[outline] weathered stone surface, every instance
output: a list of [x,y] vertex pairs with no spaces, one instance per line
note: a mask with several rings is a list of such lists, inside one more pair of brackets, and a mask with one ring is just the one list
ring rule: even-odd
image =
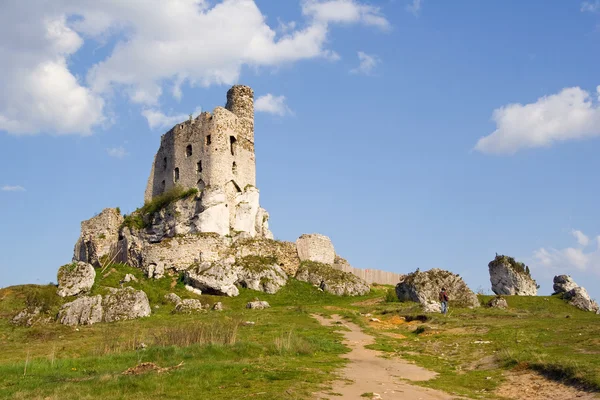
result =
[[185,289],[190,292],[200,296],[201,294],[202,296],[202,292],[201,290],[189,285],[184,285]]
[[396,294],[401,301],[412,301],[420,303],[423,305],[433,302],[438,302],[441,288],[445,288],[448,294],[449,298],[451,304],[461,307],[479,307],[479,302],[477,296],[473,293],[459,276],[448,271],[437,269],[432,269],[428,271],[422,272],[418,270],[406,276],[403,281],[399,282],[396,286]]
[[493,292],[498,295],[514,295],[533,296],[537,295],[537,283],[530,275],[528,267],[521,263],[515,261],[513,258],[501,255],[497,255],[495,259],[488,264],[491,284]]
[[202,211],[198,214],[196,222],[196,228],[198,232],[213,232],[223,236],[229,234],[230,230],[230,214],[226,195],[223,187],[213,186],[203,190],[201,197],[200,204]]
[[335,260],[335,251],[330,239],[326,236],[318,234],[304,234],[297,239],[296,243],[298,254],[300,261],[311,261],[326,264],[333,264]]
[[130,274],[126,274],[124,278],[123,277],[123,282],[126,283],[132,282],[136,282],[138,281],[137,279],[134,275]]
[[250,256],[236,261],[236,265],[240,267],[236,283],[253,290],[265,292],[270,294],[274,294],[282,287],[286,285],[288,277],[281,267],[275,263],[270,264],[264,264],[264,259]]
[[228,254],[233,255],[237,260],[248,256],[269,257],[276,259],[278,264],[287,275],[294,276],[300,265],[300,261],[295,243],[262,238],[248,238],[244,239],[240,238],[234,242]]
[[94,283],[96,273],[94,267],[90,264],[80,261],[65,265],[59,268],[57,276],[58,284],[58,295],[62,297],[73,296],[90,290]]
[[181,302],[182,301],[180,297],[174,293],[169,293],[164,296],[164,298],[165,300],[173,304],[177,304]]
[[181,313],[188,313],[202,311],[204,310],[200,301],[195,299],[184,299],[176,305],[174,312]]
[[274,238],[272,233],[269,228],[269,221],[268,223],[270,217],[268,212],[264,208],[259,208],[257,213],[255,222],[256,230],[256,236],[260,238],[270,239],[272,240]]
[[90,297],[86,296],[69,303],[64,304],[61,308],[58,315],[58,321],[62,324],[71,326],[82,325],[91,325],[102,321],[103,315],[102,296],[98,295]]
[[563,298],[567,300],[572,305],[582,310],[587,311],[598,313],[600,310],[600,308],[598,304],[590,298],[585,288],[581,287],[576,287],[565,293],[564,292]]
[[239,291],[235,284],[238,280],[238,275],[240,271],[240,267],[233,266],[233,260],[224,260],[226,261],[211,263],[202,263],[198,266],[186,271],[184,277],[187,284],[199,289],[206,293],[213,294],[230,296],[231,297],[239,295]]
[[101,259],[105,257],[112,258],[116,252],[116,249],[119,236],[119,229],[123,221],[123,217],[117,209],[107,208],[98,215],[81,223],[81,234],[75,246],[73,260],[85,262],[97,267],[101,265]]
[[136,290],[130,287],[120,289],[110,289],[110,293],[105,296],[102,303],[104,311],[104,321],[109,322],[133,319],[149,316],[151,313],[150,305],[146,293],[140,290]]
[[270,308],[270,306],[268,302],[264,301],[255,301],[251,302],[248,302],[246,306],[246,308],[251,309],[255,309],[260,310],[268,308]]
[[315,262],[305,261],[301,265],[296,274],[296,279],[313,284],[328,292],[339,296],[344,295],[354,296],[367,294],[370,290],[370,286],[364,281],[353,274],[344,272],[333,268],[332,266]]
[[498,296],[499,297],[495,297],[488,302],[487,305],[488,307],[495,308],[507,309],[508,308],[508,304],[506,300],[506,299],[503,298]]
[[41,307],[36,307],[34,308],[26,308],[13,317],[11,321],[13,325],[21,326],[30,327],[36,323],[40,319]]
[[257,222],[256,220],[258,212],[260,208],[259,203],[259,191],[254,187],[248,187],[244,192],[237,195],[235,201],[235,219],[233,225],[233,230],[240,232],[248,232],[252,238],[256,235]]
[[422,308],[423,312],[428,313],[440,313],[441,311],[441,306],[440,302],[432,301],[428,300],[427,302],[422,304]]
[[215,311],[222,311],[223,309],[222,303],[220,302],[216,302],[218,303],[215,303],[213,307],[211,308]]
[[570,276],[566,275],[559,275],[554,277],[553,282],[553,289],[555,294],[566,293],[579,286],[573,280]]

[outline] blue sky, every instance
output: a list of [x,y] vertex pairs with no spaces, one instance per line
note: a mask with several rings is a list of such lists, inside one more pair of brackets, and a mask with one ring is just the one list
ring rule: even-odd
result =
[[473,290],[490,288],[487,264],[498,251],[528,263],[541,288],[540,294],[550,294],[554,274],[570,274],[595,297],[600,299],[600,238],[597,173],[600,168],[600,113],[598,84],[600,2],[513,0],[414,1],[302,0],[298,1],[240,0],[216,1],[188,0],[141,2],[58,0],[34,7],[29,0],[0,5],[0,200],[0,286],[54,281],[57,268],[70,260],[81,222],[108,207],[118,206],[127,213],[142,205],[145,185],[161,134],[186,115],[224,104],[226,91],[235,82],[253,86],[257,99],[256,128],[257,178],[262,204],[271,214],[270,226],[278,239],[294,241],[301,233],[319,232],[331,237],[338,253],[358,268],[374,268],[405,273],[438,267],[461,274]]

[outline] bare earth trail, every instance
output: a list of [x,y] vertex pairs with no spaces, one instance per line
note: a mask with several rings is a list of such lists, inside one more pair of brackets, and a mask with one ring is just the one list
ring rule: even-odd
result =
[[340,377],[342,380],[335,381],[331,389],[316,395],[320,399],[366,399],[360,395],[367,393],[374,393],[373,399],[392,400],[398,399],[425,400],[449,400],[458,398],[443,392],[411,385],[403,380],[418,381],[433,379],[437,375],[431,371],[398,359],[386,359],[381,357],[381,352],[364,348],[375,341],[373,337],[364,333],[356,324],[344,321],[337,315],[333,315],[331,319],[326,319],[318,315],[313,315],[324,326],[335,326],[340,323],[350,331],[342,331],[345,338],[344,344],[352,350],[343,357],[350,361],[343,369]]

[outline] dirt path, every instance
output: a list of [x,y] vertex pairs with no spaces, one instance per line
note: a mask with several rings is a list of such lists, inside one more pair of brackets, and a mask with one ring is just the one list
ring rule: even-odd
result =
[[[363,400],[370,398],[388,400],[402,399],[421,400],[449,400],[457,398],[443,392],[411,385],[402,380],[421,381],[432,379],[437,375],[428,370],[398,359],[387,359],[380,357],[381,352],[367,349],[364,347],[375,342],[373,337],[364,333],[356,324],[344,321],[337,315],[332,316],[332,319],[326,319],[317,315],[313,315],[322,325],[333,326],[340,322],[351,331],[342,331],[345,338],[344,343],[352,351],[344,356],[350,361],[342,371],[340,379],[334,383],[331,389],[316,395],[320,399],[358,399]],[[366,393],[373,393],[372,397],[360,396]]]

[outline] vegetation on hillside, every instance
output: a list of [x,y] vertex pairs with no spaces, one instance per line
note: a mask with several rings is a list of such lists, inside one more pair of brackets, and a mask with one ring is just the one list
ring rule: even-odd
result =
[[158,196],[154,197],[151,201],[147,202],[140,208],[128,215],[125,215],[123,225],[131,228],[140,229],[146,228],[151,222],[153,215],[176,201],[197,195],[200,192],[195,188],[186,189],[180,186],[175,186],[175,187]]
[[[186,290],[180,277],[173,276],[155,280],[146,279],[140,270],[117,263],[98,274],[91,294],[104,294],[107,286],[118,287],[125,274],[134,274],[138,280],[127,284],[148,294],[152,309],[150,318],[74,328],[54,323],[27,328],[10,325],[10,318],[26,306],[41,306],[54,316],[61,304],[73,300],[58,298],[54,285],[9,287],[0,290],[0,393],[7,398],[57,399],[104,398],[151,399],[172,398],[217,398],[306,399],[327,384],[346,361],[338,356],[348,351],[337,328],[320,326],[310,314],[340,314],[357,323],[377,338],[373,348],[407,359],[440,373],[436,379],[415,384],[441,389],[466,398],[495,399],[494,391],[504,380],[503,374],[513,369],[533,369],[600,390],[600,359],[597,355],[600,333],[600,317],[571,307],[557,297],[505,296],[509,310],[452,308],[447,316],[436,314],[423,315],[415,303],[386,302],[394,291],[391,286],[374,286],[370,294],[362,297],[335,296],[293,279],[276,294],[270,295],[241,288],[239,297],[231,298],[207,295],[198,296]],[[173,314],[174,305],[163,299],[171,291],[183,298],[199,299],[204,305],[222,302],[225,310],[188,314]],[[260,311],[246,309],[245,304],[256,297],[269,302],[272,308]],[[144,374],[136,369],[151,362],[157,368],[172,368],[160,374],[153,367]],[[478,296],[483,305],[493,296]],[[259,264],[266,260],[245,260]],[[369,313],[379,321],[370,321]]]
[[531,275],[529,267],[523,263],[517,261],[512,257],[504,255],[496,255],[495,259],[489,265],[505,264],[509,264],[514,271],[531,277]]

